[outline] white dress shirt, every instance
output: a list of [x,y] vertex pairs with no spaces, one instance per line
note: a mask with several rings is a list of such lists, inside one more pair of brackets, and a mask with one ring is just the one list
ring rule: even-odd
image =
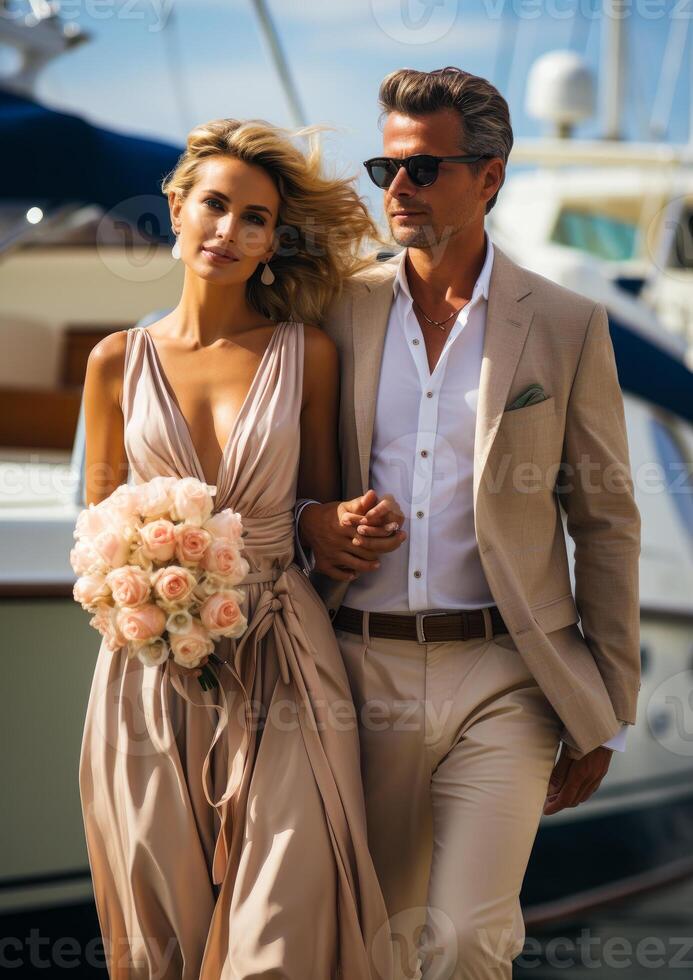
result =
[[[479,556],[473,513],[473,468],[475,425],[490,279],[494,255],[493,243],[486,231],[486,257],[470,299],[447,328],[446,342],[432,373],[429,368],[424,337],[413,307],[406,275],[406,249],[402,251],[393,286],[394,297],[388,321],[375,411],[369,485],[379,495],[392,492],[407,518],[407,539],[392,553],[380,555],[381,569],[353,580],[344,596],[344,605],[372,612],[414,613],[420,611],[454,611],[495,605]],[[625,746],[625,726],[604,745],[623,752]]]

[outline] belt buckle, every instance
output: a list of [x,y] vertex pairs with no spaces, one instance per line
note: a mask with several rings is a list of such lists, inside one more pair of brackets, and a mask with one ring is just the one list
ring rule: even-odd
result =
[[443,616],[447,614],[444,612],[430,612],[426,613],[418,612],[415,615],[415,619],[417,642],[422,643],[430,642],[425,637],[423,620],[427,617],[438,616]]

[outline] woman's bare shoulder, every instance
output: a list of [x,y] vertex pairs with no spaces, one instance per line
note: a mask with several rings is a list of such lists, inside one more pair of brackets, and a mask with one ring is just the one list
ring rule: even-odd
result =
[[304,332],[305,356],[306,360],[315,361],[319,364],[322,361],[329,360],[337,356],[337,348],[331,337],[319,325],[311,323],[304,323]]
[[90,352],[87,364],[87,377],[104,385],[120,385],[123,377],[128,329],[111,332],[96,343]]

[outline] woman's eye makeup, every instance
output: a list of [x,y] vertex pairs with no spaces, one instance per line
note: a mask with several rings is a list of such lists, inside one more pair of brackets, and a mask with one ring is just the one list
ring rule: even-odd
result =
[[[253,212],[249,212],[244,217],[248,220],[252,220],[252,223],[255,223],[263,227],[266,223],[265,219]],[[209,205],[212,203],[223,209],[223,206],[219,199],[213,198],[204,199],[204,205]],[[212,207],[211,210],[216,210],[216,207]]]

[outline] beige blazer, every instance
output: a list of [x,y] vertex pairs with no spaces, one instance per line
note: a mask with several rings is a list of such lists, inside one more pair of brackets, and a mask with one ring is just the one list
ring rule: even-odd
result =
[[[622,722],[635,723],[640,677],[638,568],[640,548],[640,515],[634,499],[623,404],[604,306],[519,266],[494,243],[495,253],[490,284],[476,421],[473,490],[475,523],[481,560],[491,591],[518,650],[565,726],[561,736],[571,757],[579,758],[614,735]],[[367,491],[377,390],[397,257],[363,272],[329,308],[323,326],[338,346],[341,362],[341,397],[339,433],[344,499],[350,499]],[[314,573],[312,579],[334,619],[348,585]],[[548,399],[510,412],[504,409],[532,383],[541,383]],[[572,589],[560,508],[566,511],[568,531],[575,544],[575,597]]]

